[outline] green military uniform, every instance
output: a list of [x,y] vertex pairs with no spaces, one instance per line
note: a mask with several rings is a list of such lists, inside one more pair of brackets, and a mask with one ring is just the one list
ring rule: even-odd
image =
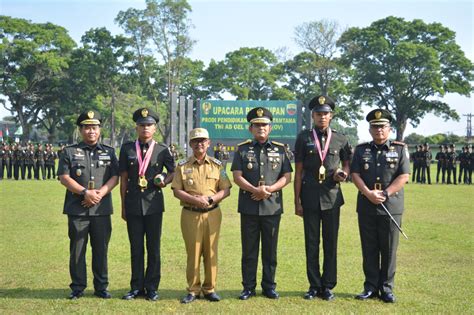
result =
[[[163,213],[165,209],[162,188],[154,184],[154,178],[166,169],[168,173],[173,173],[175,168],[174,160],[168,147],[163,144],[154,143],[153,149],[148,166],[144,175],[146,180],[145,187],[139,186],[139,176],[138,153],[144,159],[154,139],[145,144],[138,140],[131,142],[124,143],[121,148],[119,161],[120,169],[120,174],[127,173],[128,177],[126,194],[123,199],[131,254],[131,278],[130,282],[131,290],[142,292],[146,289],[148,293],[157,292],[161,277],[161,237]],[[137,123],[157,123],[159,118],[152,110],[141,108],[133,113],[133,120]],[[144,250],[145,245],[146,238],[147,261],[145,270]],[[139,144],[139,153],[136,149],[136,142]],[[124,299],[128,299],[125,295]]]
[[[399,239],[399,232],[395,225],[391,222],[390,218],[383,209],[381,205],[376,205],[370,202],[360,191],[357,197],[357,210],[363,257],[363,268],[365,276],[364,287],[366,291],[379,292],[383,294],[392,294],[396,265],[396,255]],[[372,141],[360,144],[356,147],[351,165],[351,173],[359,174],[365,185],[370,189],[385,190],[399,175],[408,174],[410,170],[408,149],[404,143],[388,140],[385,144],[377,145]],[[384,204],[400,226],[404,208],[404,192],[403,188],[385,200]],[[374,110],[367,115],[367,121],[376,120],[372,117],[378,112],[382,112],[382,118],[392,116],[386,110]]]
[[[92,267],[94,278],[94,287],[96,292],[106,290],[108,285],[108,274],[107,261],[108,245],[112,229],[110,216],[113,212],[112,199],[111,193],[104,195],[99,203],[91,207],[85,207],[80,203],[85,199],[82,195],[66,190],[63,214],[68,215],[68,233],[70,241],[70,274],[72,281],[69,287],[74,291],[83,291],[87,285],[86,256],[86,249],[89,235],[92,249]],[[83,142],[66,147],[63,155],[59,162],[58,171],[58,176],[68,175],[75,181],[84,188],[83,195],[86,189],[99,189],[114,176],[118,176],[118,162],[113,147],[98,143],[94,146],[90,146]],[[90,122],[82,124],[100,124],[100,115],[96,112],[90,111],[80,115],[77,122],[78,126],[90,117]]]
[[[303,176],[301,186],[300,199],[303,209],[303,214],[305,237],[305,244],[307,275],[311,290],[315,290],[319,292],[324,289],[333,289],[337,282],[337,246],[340,211],[340,207],[345,203],[339,183],[334,181],[333,176],[341,163],[351,159],[351,148],[346,137],[335,130],[330,130],[329,126],[324,132],[316,128],[302,131],[298,136],[295,145],[295,163],[302,163],[303,169]],[[320,112],[332,112],[336,104],[328,97],[314,97],[309,104],[310,110]],[[319,172],[321,165],[321,159],[315,143],[314,132],[316,134],[323,151],[328,140],[329,142],[328,152],[324,160],[325,174],[324,179],[320,180]],[[320,242],[321,226],[322,224],[322,233],[324,256],[323,273],[320,272],[319,246]]]
[[[263,271],[261,285],[264,292],[269,292],[276,288],[275,277],[277,262],[277,249],[279,225],[283,208],[283,196],[282,191],[275,192],[267,199],[256,201],[251,198],[251,193],[240,188],[238,203],[238,211],[241,215],[242,268],[242,282],[244,290],[253,291],[256,286],[256,279],[260,238],[262,243],[262,259]],[[262,144],[255,140],[248,140],[238,145],[231,168],[232,171],[241,171],[243,176],[252,186],[272,185],[285,174],[293,171],[289,160],[285,151],[284,144],[268,140]],[[271,117],[271,113],[267,110],[262,108],[254,108],[247,116],[247,120],[252,123],[257,116],[261,118]]]

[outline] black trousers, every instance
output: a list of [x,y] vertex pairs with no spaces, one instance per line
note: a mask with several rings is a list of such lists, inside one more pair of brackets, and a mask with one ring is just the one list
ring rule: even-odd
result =
[[26,165],[25,165],[27,172],[27,179],[32,179],[33,175],[33,164],[28,164]]
[[422,169],[421,182],[424,183],[428,182],[428,184],[431,184],[430,167],[430,165],[428,164],[423,166],[422,165]]
[[19,180],[20,172],[20,163],[17,161],[16,160],[13,164],[13,176],[15,180]]
[[[394,279],[396,268],[396,254],[399,241],[399,232],[394,223],[391,221],[389,216],[383,215],[370,215],[358,214],[359,229],[362,247],[363,261],[363,269],[365,277],[364,289],[374,291],[380,290],[380,292],[391,293],[394,286]],[[392,215],[400,226],[401,226],[401,215]]]
[[94,278],[93,284],[96,291],[105,290],[108,286],[108,271],[107,262],[108,244],[110,239],[112,228],[110,215],[96,216],[76,216],[68,215],[68,221],[70,245],[70,260],[69,264],[71,280],[70,288],[73,290],[84,290],[87,286],[86,252],[87,248],[88,238],[90,236],[92,252],[92,270]]
[[[161,261],[160,250],[161,244],[162,222],[163,212],[145,216],[131,215],[127,216],[127,227],[130,244],[131,258],[131,278],[130,285],[132,290],[158,290],[161,277]],[[146,271],[144,267],[144,253],[145,239],[146,237],[147,260]]]
[[442,183],[446,182],[445,181],[445,170],[441,163],[442,162],[438,162],[437,164],[437,168],[436,183],[440,182],[439,181],[440,171],[442,174]]
[[4,175],[4,170],[5,168],[4,161],[1,157],[0,159],[0,179],[3,179]]
[[241,265],[242,263],[242,284],[245,290],[254,290],[256,286],[256,280],[260,239],[262,246],[262,262],[263,268],[261,286],[263,290],[270,290],[276,288],[275,278],[277,263],[277,249],[279,228],[281,215],[262,216],[241,214],[241,234],[242,256]]
[[6,177],[9,179],[13,178],[12,177],[12,164],[11,160],[7,160],[5,161]]
[[[315,289],[327,288],[332,289],[336,286],[337,280],[337,250],[338,234],[340,214],[340,208],[335,208],[327,210],[321,211],[319,204],[314,204],[315,208],[311,209],[304,208],[303,216],[305,239],[306,262],[307,276],[310,285],[310,289]],[[321,226],[322,228],[322,234],[324,258],[323,263],[322,276],[320,270],[320,259],[319,255],[320,249],[320,244]]]
[[413,171],[412,178],[412,182],[415,182],[416,179],[416,182],[419,182],[419,167],[418,162],[414,162],[413,165]]
[[[452,183],[456,184],[457,179],[456,174],[457,170],[455,165],[453,166],[448,166],[447,169],[447,184],[452,184]],[[452,177],[453,183],[451,180],[451,175]]]
[[37,162],[36,169],[35,178],[39,180],[40,178],[40,172],[41,170],[41,175],[43,180],[45,180],[46,176],[45,171],[45,166],[44,162]]

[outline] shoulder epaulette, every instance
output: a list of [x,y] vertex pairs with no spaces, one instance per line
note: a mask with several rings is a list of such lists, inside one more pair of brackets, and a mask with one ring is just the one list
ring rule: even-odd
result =
[[393,144],[404,146],[407,145],[403,142],[397,141],[392,141],[392,145]]
[[211,161],[212,161],[218,165],[220,165],[218,166],[222,165],[222,162],[219,160],[213,157],[209,157]]
[[182,160],[177,163],[179,164],[177,165],[182,166],[188,162],[187,160]]
[[164,143],[160,143],[162,142],[158,143],[157,141],[157,144],[163,147],[169,147]]
[[[77,144],[71,144],[69,145],[68,145],[64,148],[71,148],[77,146]],[[35,151],[37,150],[36,148]]]
[[280,146],[286,146],[284,144],[276,141],[271,140],[273,141],[271,141],[273,145],[274,144]]
[[368,145],[371,143],[369,142],[365,142],[358,144],[357,147],[359,146],[363,146]]
[[239,146],[246,144],[251,143],[252,140],[248,139],[247,140],[236,145]]
[[108,148],[115,149],[111,146],[106,144],[100,144],[103,146]]

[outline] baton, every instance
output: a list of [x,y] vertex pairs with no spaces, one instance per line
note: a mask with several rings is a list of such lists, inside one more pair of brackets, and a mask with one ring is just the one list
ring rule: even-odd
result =
[[394,224],[395,224],[398,229],[407,240],[408,238],[408,237],[403,231],[399,225],[393,217],[386,207],[383,203],[380,203],[380,204],[383,208],[386,213],[387,213]]

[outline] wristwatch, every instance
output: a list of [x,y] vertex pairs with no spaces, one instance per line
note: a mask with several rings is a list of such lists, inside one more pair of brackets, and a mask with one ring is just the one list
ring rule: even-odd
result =
[[84,196],[87,190],[87,188],[84,188],[80,193],[80,195]]
[[208,202],[211,206],[214,202],[214,199],[213,201],[212,197],[209,196],[208,198]]
[[389,197],[388,192],[385,190],[384,189],[382,193],[385,197],[386,198],[388,199]]

